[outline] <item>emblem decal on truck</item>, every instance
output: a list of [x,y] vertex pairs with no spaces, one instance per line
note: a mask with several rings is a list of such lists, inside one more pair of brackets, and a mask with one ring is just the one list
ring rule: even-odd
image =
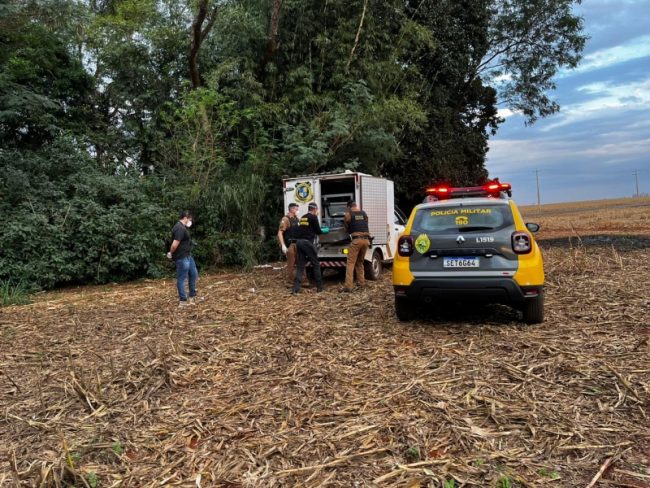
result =
[[296,201],[301,203],[305,203],[309,202],[313,200],[313,194],[311,182],[304,182],[302,183],[298,183],[295,188],[295,197]]
[[425,253],[429,250],[430,246],[430,240],[427,234],[420,234],[415,241],[415,248],[420,254],[424,254]]

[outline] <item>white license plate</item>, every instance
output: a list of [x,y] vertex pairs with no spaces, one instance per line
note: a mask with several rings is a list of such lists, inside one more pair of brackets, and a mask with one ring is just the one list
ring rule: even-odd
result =
[[444,257],[443,260],[443,267],[448,268],[479,268],[479,257]]

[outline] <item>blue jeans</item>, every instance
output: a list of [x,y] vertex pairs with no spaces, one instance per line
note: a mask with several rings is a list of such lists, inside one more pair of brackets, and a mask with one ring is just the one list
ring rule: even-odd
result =
[[190,298],[196,296],[196,281],[198,277],[198,272],[193,256],[189,256],[175,261],[177,274],[177,288],[180,301],[187,301],[187,296],[185,293],[185,280],[189,277],[189,294]]

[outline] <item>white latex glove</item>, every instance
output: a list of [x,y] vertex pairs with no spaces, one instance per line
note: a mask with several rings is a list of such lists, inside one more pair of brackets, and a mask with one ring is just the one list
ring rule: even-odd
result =
[[168,252],[166,256],[168,259],[172,259],[172,253],[170,252]]
[[286,255],[288,250],[287,246],[283,244],[282,244],[281,248],[283,253],[284,254]]

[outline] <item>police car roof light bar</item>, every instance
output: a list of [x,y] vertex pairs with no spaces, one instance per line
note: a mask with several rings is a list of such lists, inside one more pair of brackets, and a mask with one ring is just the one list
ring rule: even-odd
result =
[[450,187],[446,186],[432,187],[426,189],[426,194],[435,196],[439,199],[485,196],[499,197],[501,192],[505,192],[510,197],[512,186],[508,183],[500,183],[497,177],[492,181],[490,181],[484,185],[471,187]]

